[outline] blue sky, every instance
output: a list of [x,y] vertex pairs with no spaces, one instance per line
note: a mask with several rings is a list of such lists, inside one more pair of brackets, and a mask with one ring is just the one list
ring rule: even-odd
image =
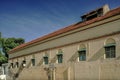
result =
[[45,35],[50,33],[54,31],[70,25],[72,24],[81,21],[80,16],[90,11],[100,7],[104,5],[105,4],[109,4],[110,8],[112,9],[118,7],[120,7],[120,0],[0,0],[0,32],[2,32],[2,36],[7,38],[9,37],[24,38],[26,42],[27,42]]

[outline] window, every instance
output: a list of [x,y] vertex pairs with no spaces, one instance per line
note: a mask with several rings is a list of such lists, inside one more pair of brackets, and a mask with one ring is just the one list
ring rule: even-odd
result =
[[11,63],[11,68],[13,68],[13,63]]
[[81,61],[86,61],[86,45],[84,44],[80,44],[78,52],[78,60]]
[[105,52],[106,58],[115,58],[116,56],[115,52],[116,54],[115,49],[115,45],[110,45],[112,46],[105,46]]
[[79,59],[79,61],[85,61],[86,59],[86,50],[81,50],[83,51],[78,51]]
[[57,59],[58,63],[62,63],[63,61],[63,50],[61,49],[58,50]]
[[19,64],[20,63],[16,62],[16,66],[18,69],[19,65]]
[[43,59],[44,57],[44,64],[48,64],[48,56],[44,56]]
[[22,63],[23,67],[27,66],[26,65],[26,61],[24,59]]
[[57,54],[58,62],[58,63],[62,63],[63,59],[63,54]]
[[105,50],[105,58],[115,58],[116,56],[116,41],[112,38],[108,38],[110,39],[107,39],[105,43],[105,48],[104,46]]
[[32,65],[33,66],[35,66],[35,59],[31,59]]

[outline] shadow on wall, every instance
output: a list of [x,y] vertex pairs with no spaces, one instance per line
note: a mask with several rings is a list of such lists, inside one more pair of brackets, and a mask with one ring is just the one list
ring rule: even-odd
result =
[[95,61],[99,59],[100,59],[100,57],[104,55],[105,51],[103,47],[97,51],[93,56],[88,59],[88,61]]

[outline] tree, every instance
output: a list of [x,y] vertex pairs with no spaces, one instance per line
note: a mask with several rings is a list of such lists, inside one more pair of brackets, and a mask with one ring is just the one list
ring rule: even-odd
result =
[[4,63],[8,62],[7,61],[7,57],[5,57],[5,56],[1,54],[1,51],[0,53],[0,66]]
[[0,38],[0,54],[4,55],[3,49],[3,45],[4,39],[2,38]]
[[7,53],[9,53],[7,52],[14,48],[24,43],[25,42],[23,38],[8,38],[4,41],[3,46],[3,52],[6,53],[7,58],[8,57]]
[[1,34],[1,31],[0,33],[0,65],[3,63],[7,62],[8,55],[8,51],[9,51],[14,48],[24,43],[26,41],[22,38],[3,38]]

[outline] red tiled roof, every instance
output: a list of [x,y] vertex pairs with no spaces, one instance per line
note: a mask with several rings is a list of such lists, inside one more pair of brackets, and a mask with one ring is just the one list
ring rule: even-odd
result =
[[11,53],[17,51],[31,45],[32,44],[39,42],[52,37],[59,35],[63,33],[68,32],[75,29],[86,26],[86,25],[91,24],[98,21],[108,18],[115,15],[120,14],[120,7],[117,8],[112,10],[107,13],[103,16],[92,19],[88,21],[83,22],[74,24],[67,27],[61,29],[49,34],[44,36],[31,41],[23,44],[19,46],[18,46],[10,51],[8,52]]

